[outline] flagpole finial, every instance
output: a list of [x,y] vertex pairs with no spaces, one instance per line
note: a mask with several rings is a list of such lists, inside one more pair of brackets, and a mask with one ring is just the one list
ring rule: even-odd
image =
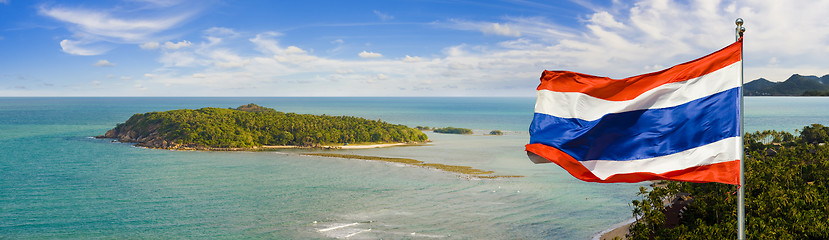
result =
[[735,29],[736,38],[738,39],[742,37],[744,32],[745,32],[745,27],[742,27],[742,26],[744,22],[742,18],[737,18],[735,22],[735,23],[737,26]]

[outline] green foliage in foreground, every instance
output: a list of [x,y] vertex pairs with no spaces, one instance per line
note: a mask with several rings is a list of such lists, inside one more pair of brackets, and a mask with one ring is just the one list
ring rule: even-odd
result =
[[[785,132],[767,131],[748,134],[744,137],[747,157],[745,164],[746,187],[745,192],[746,234],[748,239],[829,239],[829,145],[820,143],[829,143],[829,128],[818,124],[804,127],[798,136]],[[633,215],[640,220],[631,225],[628,239],[732,239],[736,237],[737,221],[737,186],[715,183],[702,183],[670,182],[665,188],[641,189],[639,194],[643,199],[633,201]],[[680,216],[678,225],[671,227],[665,225],[667,219],[663,209],[662,199],[678,193],[688,193],[693,201]]]
[[135,131],[138,136],[151,136],[156,133],[166,141],[185,145],[218,148],[245,148],[266,145],[285,145],[308,146],[327,144],[409,142],[422,142],[427,140],[427,136],[421,131],[404,126],[356,117],[284,113],[250,104],[238,108],[246,111],[218,108],[186,109],[136,114],[124,123],[117,126],[116,130],[124,130]]
[[439,133],[458,134],[471,134],[473,133],[472,130],[463,128],[447,127],[443,128],[436,128],[433,130],[435,133]]

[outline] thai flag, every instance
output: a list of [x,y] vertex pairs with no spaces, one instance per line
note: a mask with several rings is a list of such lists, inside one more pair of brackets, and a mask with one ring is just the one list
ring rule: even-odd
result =
[[707,56],[660,71],[618,80],[565,71],[544,71],[538,87],[534,118],[529,128],[531,137],[526,150],[535,163],[554,162],[578,179],[591,182],[637,182],[649,180],[670,180],[694,182],[716,182],[739,185],[739,168],[742,158],[740,122],[742,39]]

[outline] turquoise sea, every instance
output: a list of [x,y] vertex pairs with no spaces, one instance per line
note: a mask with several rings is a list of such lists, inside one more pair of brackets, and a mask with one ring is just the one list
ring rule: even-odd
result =
[[[640,184],[603,184],[580,182],[554,164],[533,165],[526,157],[522,147],[528,142],[527,128],[532,116],[535,98],[0,98],[0,239],[176,238],[267,239],[588,239],[608,227],[631,217],[629,204]],[[286,112],[357,116],[413,126],[463,127],[477,130],[475,135],[449,135],[428,133],[433,142],[426,146],[334,151],[338,153],[411,158],[427,162],[470,166],[504,175],[524,175],[524,178],[479,180],[439,171],[389,163],[347,159],[302,156],[297,153],[322,150],[288,150],[277,152],[194,152],[147,149],[90,137],[102,134],[136,113],[187,108],[216,107],[234,107],[249,103],[255,103]],[[829,98],[748,97],[746,101],[746,131],[773,129],[790,131],[812,123],[829,124]],[[504,136],[481,135],[495,129],[506,131]]]

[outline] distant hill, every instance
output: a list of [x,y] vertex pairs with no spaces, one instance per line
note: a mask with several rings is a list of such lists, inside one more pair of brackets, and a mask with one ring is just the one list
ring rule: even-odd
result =
[[240,106],[234,109],[236,110],[248,112],[255,112],[253,113],[260,112],[277,112],[277,111],[271,108],[263,107],[252,103],[249,104]]
[[762,78],[749,82],[744,85],[744,92],[746,96],[793,96],[816,95],[821,95],[821,93],[829,93],[829,74],[821,77],[813,76],[803,76],[796,73],[783,82],[772,82]]

